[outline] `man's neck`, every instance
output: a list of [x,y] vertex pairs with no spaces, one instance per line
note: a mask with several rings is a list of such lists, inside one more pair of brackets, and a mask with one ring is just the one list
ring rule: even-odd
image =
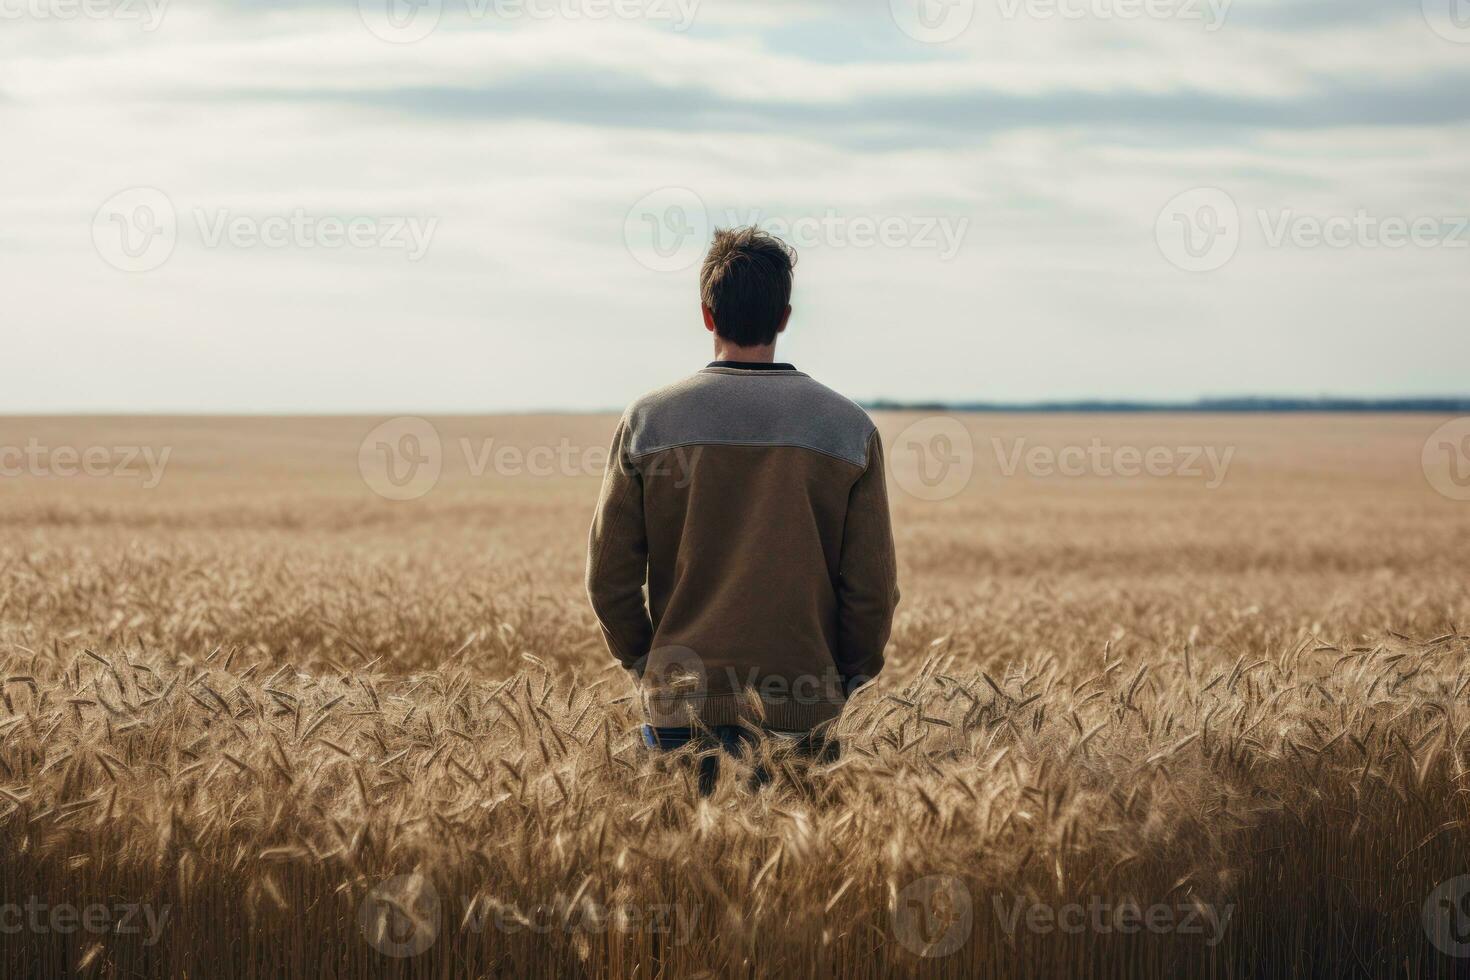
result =
[[721,362],[752,363],[775,363],[776,344],[758,346],[741,346],[727,343],[717,338],[715,345],[715,360]]

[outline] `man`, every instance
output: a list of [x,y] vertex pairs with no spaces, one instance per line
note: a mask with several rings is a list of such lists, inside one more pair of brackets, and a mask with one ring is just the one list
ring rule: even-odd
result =
[[[881,671],[898,593],[881,442],[873,423],[860,407],[774,357],[776,342],[789,323],[794,254],[784,243],[756,228],[718,231],[700,274],[704,324],[713,336],[716,361],[695,375],[637,400],[618,424],[590,538],[586,585],[611,654],[636,677],[647,719],[644,738],[651,747],[673,750],[689,742],[739,753],[753,731],[788,735],[809,752],[824,748],[820,733],[839,716],[849,695]],[[701,776],[708,793],[714,774],[712,758]]]

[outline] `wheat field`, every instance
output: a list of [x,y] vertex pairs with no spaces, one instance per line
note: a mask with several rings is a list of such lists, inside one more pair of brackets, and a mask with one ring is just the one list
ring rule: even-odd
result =
[[[974,445],[974,476],[947,499],[926,500],[902,436],[919,416],[884,415],[903,594],[885,674],[855,697],[840,724],[841,759],[813,767],[765,747],[770,784],[753,790],[747,761],[727,764],[712,797],[701,799],[685,757],[651,758],[639,742],[632,686],[605,654],[581,588],[583,552],[610,416],[436,418],[444,472],[417,500],[385,500],[364,477],[359,449],[378,419],[7,419],[0,445],[107,449],[117,473],[62,476],[48,462],[0,479],[0,976],[197,977],[1125,977],[1454,976],[1467,969],[1465,932],[1470,731],[1470,506],[1434,493],[1421,471],[1421,447],[1440,420],[1413,416],[973,416],[962,420]],[[1222,475],[1069,476],[1010,465],[1033,449],[1092,445],[1230,450]],[[162,471],[121,465],[127,447],[147,447]]]

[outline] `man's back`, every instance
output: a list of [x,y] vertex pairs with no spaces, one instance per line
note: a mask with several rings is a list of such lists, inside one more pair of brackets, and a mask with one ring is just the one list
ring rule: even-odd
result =
[[639,676],[650,721],[656,726],[723,725],[749,721],[775,729],[802,731],[838,716],[851,687],[879,672],[898,594],[881,447],[874,425],[861,408],[788,365],[720,362],[634,403],[619,425],[589,548],[588,588],[613,655]]

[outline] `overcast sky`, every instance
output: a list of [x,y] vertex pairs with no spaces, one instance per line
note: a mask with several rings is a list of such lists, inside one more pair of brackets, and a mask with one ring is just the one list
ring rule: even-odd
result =
[[794,318],[782,356],[856,398],[945,399],[1174,398],[1245,393],[1419,395],[1470,391],[1470,4],[1465,0],[373,0],[347,1],[0,0],[0,324],[8,360],[0,411],[443,412],[615,407],[709,359],[697,305],[696,264],[711,227],[757,221],[793,239],[801,252]]

